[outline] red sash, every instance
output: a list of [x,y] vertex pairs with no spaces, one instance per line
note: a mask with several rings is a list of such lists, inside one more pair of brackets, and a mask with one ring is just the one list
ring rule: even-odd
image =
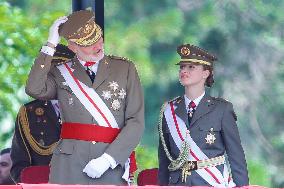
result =
[[[112,143],[120,132],[120,129],[108,127],[103,127],[98,125],[77,123],[64,122],[62,125],[60,138],[65,139],[71,139],[89,141],[101,142],[108,143]],[[133,173],[137,170],[137,166],[135,156],[135,151],[133,151],[130,155],[130,174],[135,174]]]

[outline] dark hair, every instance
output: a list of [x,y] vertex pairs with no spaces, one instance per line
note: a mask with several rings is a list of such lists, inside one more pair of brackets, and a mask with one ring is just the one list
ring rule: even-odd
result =
[[1,149],[0,155],[7,154],[5,153],[10,153],[11,152],[11,148],[6,148],[2,150]]
[[213,67],[212,65],[203,65],[203,69],[206,70],[210,71],[209,72],[209,75],[206,80],[205,84],[207,87],[211,87],[212,86],[214,82]]

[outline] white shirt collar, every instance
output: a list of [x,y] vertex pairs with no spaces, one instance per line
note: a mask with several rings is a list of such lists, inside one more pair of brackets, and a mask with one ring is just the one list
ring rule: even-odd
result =
[[[203,97],[204,97],[205,93],[204,91],[203,94],[198,97],[192,101],[195,103],[196,107],[197,107]],[[187,110],[188,112],[188,107],[189,103],[193,100],[190,99],[185,95],[184,94],[185,104]]]

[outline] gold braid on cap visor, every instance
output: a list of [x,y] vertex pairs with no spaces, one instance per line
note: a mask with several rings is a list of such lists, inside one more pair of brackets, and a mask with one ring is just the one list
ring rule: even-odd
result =
[[182,59],[181,62],[190,62],[202,64],[209,65],[210,67],[211,63],[203,60],[195,59]]
[[[84,27],[79,29],[78,32],[78,33],[85,32],[83,33],[87,33],[84,29],[87,28],[91,29],[91,30],[87,35],[80,38],[73,38],[75,39],[70,38],[69,40],[79,45],[84,46],[88,46],[94,44],[102,35],[102,31],[100,27],[94,22],[93,22],[86,24]],[[95,33],[95,36],[91,38],[90,37]],[[83,31],[82,30],[83,28]],[[91,39],[88,39],[89,38]]]

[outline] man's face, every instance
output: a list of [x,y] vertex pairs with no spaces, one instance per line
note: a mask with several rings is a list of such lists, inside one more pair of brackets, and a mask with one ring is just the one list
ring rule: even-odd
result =
[[104,54],[103,44],[103,39],[102,37],[94,44],[89,46],[83,47],[73,44],[71,48],[76,54],[78,57],[80,59],[84,61],[98,61],[103,58]]
[[10,157],[10,153],[6,153],[2,155],[0,155],[0,184],[8,184],[10,180],[10,170],[12,166],[12,162]]

